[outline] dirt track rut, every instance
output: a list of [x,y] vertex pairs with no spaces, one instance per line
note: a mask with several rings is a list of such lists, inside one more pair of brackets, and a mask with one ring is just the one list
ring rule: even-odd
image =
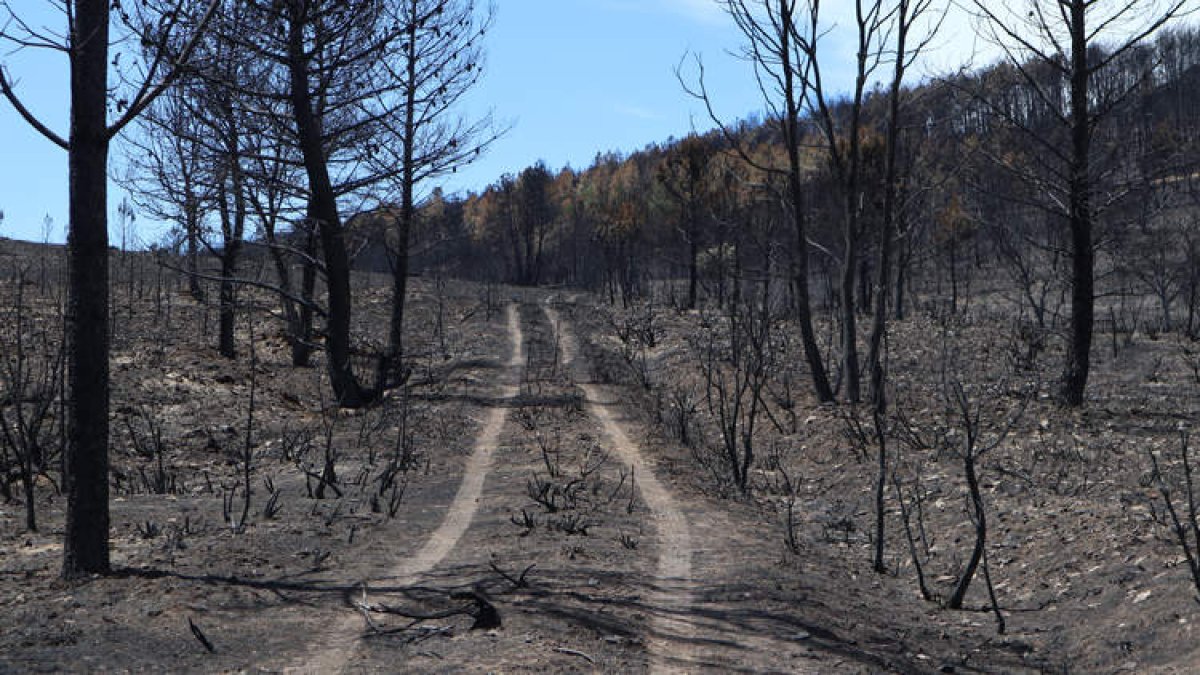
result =
[[[466,464],[463,477],[455,497],[438,527],[416,553],[399,561],[395,566],[379,575],[398,585],[415,584],[419,576],[433,569],[449,554],[467,531],[476,512],[486,478],[491,468],[494,453],[508,415],[508,406],[498,405],[491,408],[483,426],[476,438],[472,453]],[[360,647],[359,636],[362,620],[359,616],[348,614],[329,630],[325,640],[311,647],[302,664],[287,670],[297,673],[328,673],[341,672],[352,665]],[[512,304],[507,309],[507,327],[511,348],[505,380],[497,397],[504,402],[515,398],[519,391],[520,371],[524,360],[522,332],[517,304]]]
[[[579,384],[586,397],[586,408],[600,423],[614,450],[624,463],[632,467],[643,498],[652,512],[661,551],[656,570],[655,591],[650,600],[650,606],[655,608],[647,642],[652,673],[689,672],[688,664],[692,661],[692,624],[684,618],[692,601],[692,594],[689,588],[692,571],[692,547],[690,530],[687,519],[670,490],[659,481],[635,443],[630,440],[617,416],[618,400],[595,384]],[[578,351],[573,333],[570,328],[550,306],[543,306],[546,316],[558,335],[562,362],[568,369],[572,366]]]

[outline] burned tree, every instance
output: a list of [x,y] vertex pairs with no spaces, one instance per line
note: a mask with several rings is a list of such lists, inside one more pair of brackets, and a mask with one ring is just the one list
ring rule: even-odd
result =
[[189,292],[197,300],[204,298],[198,266],[201,245],[204,210],[210,206],[211,197],[208,184],[201,176],[207,167],[202,145],[199,141],[201,121],[188,110],[183,87],[175,87],[164,94],[138,120],[139,134],[132,136],[127,145],[126,162],[127,172],[122,180],[138,209],[156,219],[176,224],[183,249]]
[[[20,115],[41,134],[68,153],[69,179],[67,362],[69,393],[67,446],[64,453],[64,485],[68,503],[65,535],[63,576],[68,577],[109,572],[108,448],[109,364],[107,177],[109,147],[112,139],[172,83],[200,33],[221,2],[213,0],[195,23],[181,20],[183,3],[146,2],[123,12],[127,26],[149,44],[162,46],[146,66],[143,79],[131,98],[116,101],[121,113],[112,124],[108,119],[109,90],[110,4],[107,0],[75,0],[63,3],[71,22],[63,38],[42,34],[20,20],[0,34],[3,42],[53,49],[66,55],[70,63],[70,134],[66,139],[46,126],[21,101],[7,72],[0,72],[0,91]],[[192,38],[179,55],[184,59],[166,59],[167,39],[178,31],[190,31]]]
[[477,158],[497,136],[489,117],[471,121],[455,115],[455,107],[481,77],[483,56],[481,43],[491,24],[494,9],[478,12],[475,0],[401,0],[395,4],[393,19],[403,34],[397,49],[382,60],[388,79],[396,83],[400,104],[380,119],[384,142],[376,144],[379,173],[391,176],[389,181],[399,193],[399,208],[393,220],[394,244],[389,251],[393,284],[393,290],[387,347],[381,360],[380,385],[396,382],[401,373],[402,341],[410,247],[421,189],[432,179],[453,172]]
[[861,398],[857,338],[856,288],[864,217],[864,125],[863,106],[867,82],[883,59],[883,48],[880,44],[889,17],[881,1],[856,0],[854,16],[856,53],[854,85],[846,118],[835,113],[822,74],[819,53],[823,32],[820,21],[820,2],[812,2],[809,6],[806,38],[800,41],[799,48],[808,66],[805,70],[807,103],[823,138],[836,183],[841,193],[842,249],[840,292],[840,314],[842,353],[842,382],[846,383],[845,396],[848,402],[857,404]]
[[678,226],[687,249],[688,291],[686,308],[696,309],[699,282],[698,261],[703,244],[702,232],[705,219],[708,171],[709,164],[716,153],[711,141],[692,133],[670,151],[659,168],[657,178],[678,208]]
[[[809,288],[807,218],[808,207],[803,185],[804,167],[801,160],[801,118],[808,91],[810,62],[804,29],[796,0],[722,0],[721,4],[746,40],[742,55],[753,66],[770,117],[769,124],[778,128],[782,136],[787,158],[786,166],[765,166],[749,158],[747,153],[739,152],[743,159],[788,181],[785,199],[795,236],[793,272],[796,295],[795,303],[805,359],[810,371],[816,396],[822,403],[835,400],[813,327]],[[718,123],[725,138],[740,147],[733,129],[722,123],[713,112],[710,94],[705,85],[702,64],[698,63],[702,68],[696,86],[688,86],[678,74],[685,90],[704,102],[714,122]]]
[[877,472],[875,490],[875,509],[876,513],[874,567],[877,572],[885,571],[884,555],[885,541],[885,494],[888,478],[888,457],[885,426],[887,413],[886,382],[884,358],[889,290],[892,279],[892,259],[897,220],[904,205],[900,199],[899,183],[901,179],[898,161],[900,138],[903,81],[907,69],[936,33],[936,26],[915,44],[909,42],[914,25],[931,11],[931,0],[900,0],[891,19],[895,43],[889,56],[893,61],[893,74],[889,86],[885,138],[885,154],[883,211],[880,217],[876,266],[876,291],[868,353],[869,394],[877,449]]
[[[1141,78],[1111,91],[1098,91],[1095,84],[1122,56],[1183,12],[1187,0],[1133,0],[1104,4],[1088,0],[1029,0],[1018,7],[1000,9],[978,0],[973,5],[986,34],[1005,51],[1005,59],[1028,90],[1030,99],[1049,125],[1032,125],[1025,109],[1014,110],[992,92],[977,92],[994,116],[1022,132],[1041,150],[1032,160],[1038,164],[1022,174],[1032,177],[1049,211],[1065,225],[1070,263],[1070,313],[1066,355],[1059,390],[1059,399],[1068,406],[1082,406],[1089,374],[1095,307],[1096,221],[1106,202],[1100,195],[1104,177],[1092,149],[1101,125],[1141,84]],[[1109,35],[1122,34],[1118,42],[1108,44]]]
[[[246,3],[246,21],[222,31],[221,37],[241,52],[272,65],[269,72],[237,87],[273,119],[274,134],[286,129],[281,141],[265,147],[303,172],[303,179],[291,194],[304,196],[304,227],[314,232],[327,289],[324,340],[331,385],[340,406],[358,407],[372,401],[388,382],[382,375],[373,388],[360,383],[352,363],[350,258],[343,212],[350,200],[375,195],[387,181],[398,181],[411,207],[406,222],[410,227],[414,213],[412,191],[420,180],[452,169],[481,147],[470,144],[477,127],[451,124],[444,116],[447,109],[475,79],[479,61],[473,47],[482,34],[470,4],[389,0],[289,0],[271,3],[264,0]],[[296,326],[306,335],[304,316],[312,306],[300,293]],[[441,42],[450,29],[467,42]],[[446,78],[433,91],[426,88],[435,76]],[[263,217],[269,215],[260,200],[253,207]],[[307,341],[304,334],[295,336],[294,348]],[[401,147],[400,157],[387,156],[393,147]],[[301,256],[312,256],[313,248],[304,246]],[[311,276],[302,281],[305,290],[312,288]],[[293,356],[304,356],[302,347]]]

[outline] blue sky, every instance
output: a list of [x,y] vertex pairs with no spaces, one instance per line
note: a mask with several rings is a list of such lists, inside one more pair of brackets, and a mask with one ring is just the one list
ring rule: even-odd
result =
[[501,3],[489,45],[486,75],[469,104],[476,112],[490,103],[498,120],[515,123],[512,129],[479,164],[455,177],[455,188],[483,187],[504,172],[517,170],[543,158],[553,169],[568,164],[578,169],[588,166],[598,151],[617,150],[627,152],[686,133],[692,128],[707,129],[712,126],[703,109],[682,90],[673,71],[686,52],[701,52],[722,114],[736,119],[761,108],[760,97],[746,65],[724,53],[738,47],[738,34],[716,4],[705,0],[566,0],[551,2],[526,0]]
[[[565,165],[586,168],[598,151],[629,151],[712,126],[701,106],[682,91],[673,71],[686,52],[702,54],[719,114],[733,120],[763,108],[749,65],[729,54],[740,46],[740,35],[713,0],[506,0],[499,2],[496,23],[486,42],[487,65],[483,80],[465,103],[463,113],[469,116],[491,110],[498,121],[512,124],[511,130],[480,161],[443,181],[449,192],[481,189],[506,172],[514,173],[542,158],[553,170]],[[4,213],[0,237],[42,240],[46,215],[53,219],[49,240],[64,241],[66,221],[66,154],[27,126],[6,103],[0,99],[0,208]],[[0,60],[16,80],[18,93],[53,129],[66,136],[68,103],[66,60],[57,54],[0,50]],[[44,1],[24,0],[15,4],[32,24],[61,30],[62,20]],[[853,56],[839,30],[830,35],[831,63],[849,65]],[[947,32],[955,42],[940,45],[941,55],[970,53],[961,30]],[[110,195],[111,239],[120,243],[115,214],[123,193],[115,186]],[[156,241],[159,227],[143,220],[138,225],[141,238]],[[833,3],[834,21],[847,26],[846,17],[835,17],[851,3]],[[844,66],[829,75],[834,82],[844,80]],[[122,151],[115,147],[111,158],[118,160]]]

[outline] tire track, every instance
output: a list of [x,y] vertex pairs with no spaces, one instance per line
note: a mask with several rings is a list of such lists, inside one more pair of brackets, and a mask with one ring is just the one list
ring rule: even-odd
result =
[[[653,593],[647,601],[652,610],[651,627],[647,642],[651,673],[690,672],[695,666],[694,625],[685,618],[693,602],[693,593],[690,589],[693,551],[689,524],[671,492],[657,478],[635,443],[630,440],[614,411],[620,403],[596,385],[580,383],[585,396],[585,407],[600,423],[613,448],[624,463],[632,466],[641,495],[652,512],[660,550]],[[553,308],[544,304],[543,309],[557,335],[562,363],[570,369],[578,352],[573,332]]]
[[[434,568],[450,553],[464,535],[476,513],[485,480],[491,469],[494,452],[508,415],[507,406],[495,406],[490,409],[486,420],[476,439],[472,453],[465,466],[462,482],[442,521],[419,550],[379,576],[393,580],[398,585],[410,585],[418,582],[418,577]],[[324,673],[345,672],[360,650],[359,628],[362,618],[356,615],[347,615],[331,628],[326,639],[311,647],[303,665],[287,669],[287,673]],[[510,304],[507,309],[507,329],[512,347],[505,380],[499,391],[500,400],[511,401],[519,392],[519,372],[524,360],[523,337],[517,304]]]

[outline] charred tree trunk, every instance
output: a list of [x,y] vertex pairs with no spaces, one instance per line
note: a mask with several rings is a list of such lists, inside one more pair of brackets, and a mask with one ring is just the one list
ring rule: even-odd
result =
[[400,382],[403,376],[403,328],[409,269],[409,235],[414,212],[412,204],[412,189],[404,189],[406,205],[402,205],[402,215],[396,225],[397,242],[391,265],[393,294],[389,326],[389,341],[379,374],[381,386],[391,386]]
[[[219,207],[222,232],[222,248],[220,252],[221,278],[219,289],[219,313],[218,351],[221,356],[230,359],[236,358],[235,330],[236,314],[236,273],[242,242],[246,214],[241,173],[236,148],[238,136],[234,132],[231,144],[231,154],[227,159],[230,164],[230,181],[228,185],[222,184],[218,192],[220,199]],[[230,124],[236,124],[230,110],[227,116]],[[232,198],[234,208],[229,207]]]
[[964,460],[964,471],[971,500],[970,505],[975,532],[975,539],[971,555],[946,606],[950,609],[961,609],[967,592],[979,565],[983,558],[987,532],[986,513],[979,485],[975,464],[975,457],[971,454],[972,449],[968,448]]
[[[907,38],[913,17],[909,14],[910,6],[907,0],[900,0],[897,10],[896,41],[893,77],[890,86],[888,102],[889,106],[885,140],[884,200],[879,237],[876,276],[876,288],[868,353],[869,389],[878,456],[875,490],[875,546],[873,567],[876,572],[885,572],[885,496],[889,467],[886,427],[887,403],[884,352],[887,329],[887,315],[897,214],[900,209],[897,160],[900,128],[900,104],[901,88],[908,59]],[[903,281],[898,273],[897,286]]]
[[[906,232],[901,236],[897,237],[895,244],[896,259],[895,264],[896,271],[895,276],[893,317],[897,322],[906,319],[906,308],[905,299],[907,287],[909,283],[909,269],[913,253],[910,238],[912,234],[907,230],[903,211],[897,215],[897,223],[900,228],[893,228],[894,231]],[[907,186],[901,185],[901,202],[907,201]]]
[[306,52],[302,3],[293,3],[290,7],[288,43],[288,64],[290,79],[290,98],[301,152],[309,184],[309,214],[315,221],[323,251],[327,284],[328,312],[325,343],[331,385],[338,406],[351,408],[364,406],[370,398],[360,385],[353,371],[350,340],[351,302],[350,268],[334,191],[327,167],[320,122],[313,111],[309,77],[309,58]]
[[857,342],[856,287],[858,250],[857,219],[853,214],[856,208],[853,204],[848,204],[846,217],[847,221],[844,239],[845,249],[843,253],[840,293],[840,301],[843,380],[846,384],[846,399],[850,404],[858,403],[861,399]]
[[410,235],[415,217],[414,191],[416,178],[414,162],[416,128],[415,111],[417,88],[417,23],[418,9],[417,0],[411,0],[410,13],[411,20],[407,28],[408,36],[404,46],[406,65],[404,125],[401,186],[401,213],[396,225],[396,247],[391,264],[393,280],[393,293],[389,329],[389,340],[380,368],[377,385],[382,388],[401,381],[403,374],[403,327],[409,269]]
[[193,202],[189,202],[185,207],[185,262],[188,280],[188,290],[193,299],[201,302],[204,298],[204,293],[200,282],[198,265],[200,229],[199,220],[199,206]]
[[281,308],[285,318],[288,340],[292,350],[292,356],[293,366],[303,367],[308,365],[308,358],[306,354],[300,362],[296,362],[300,320],[300,316],[297,304],[288,294],[292,292],[293,287],[291,274],[287,259],[280,247],[275,234],[274,220],[264,219],[264,229],[268,251],[274,265],[279,286],[285,292],[280,295]]
[[234,279],[236,272],[236,255],[227,244],[221,258],[221,279],[219,291],[219,328],[218,351],[221,356],[230,359],[236,358],[235,331],[236,305],[236,292]]
[[688,281],[688,290],[687,309],[692,310],[696,309],[698,297],[698,285],[699,281],[698,268],[699,247],[698,236],[698,228],[693,227],[689,240]]
[[69,404],[68,409],[68,436],[63,461],[63,480],[67,501],[62,576],[69,578],[109,572],[109,414],[109,268],[107,226],[107,165],[109,133],[106,127],[109,18],[109,0],[78,0],[74,3],[75,23],[70,39],[71,88],[72,104],[70,112],[68,274],[69,293],[67,319]]
[[315,258],[318,254],[318,241],[316,232],[311,229],[306,232],[304,240],[304,251],[308,259],[303,262],[301,276],[301,299],[304,301],[299,308],[298,321],[292,332],[291,352],[293,365],[299,367],[308,367],[311,362],[314,332],[313,328],[314,316],[313,304],[315,296],[317,273]]
[[1085,29],[1085,17],[1088,3],[1083,0],[1072,0],[1070,5],[1072,50],[1071,107],[1072,159],[1070,169],[1069,198],[1069,220],[1072,259],[1070,332],[1060,394],[1062,401],[1069,406],[1082,406],[1089,373],[1094,313],[1094,258],[1089,168],[1092,119],[1088,109],[1089,67],[1087,60],[1088,35]]
[[[783,80],[787,105],[784,133],[789,166],[788,177],[788,190],[791,213],[796,239],[795,274],[797,319],[800,327],[803,349],[813,382],[815,394],[820,402],[829,402],[835,399],[813,330],[809,288],[808,251],[804,197],[800,178],[801,164],[799,153],[799,111],[796,94],[795,72],[792,62],[791,33],[785,29],[780,36]],[[781,24],[789,27],[793,25],[791,3],[780,0]]]

